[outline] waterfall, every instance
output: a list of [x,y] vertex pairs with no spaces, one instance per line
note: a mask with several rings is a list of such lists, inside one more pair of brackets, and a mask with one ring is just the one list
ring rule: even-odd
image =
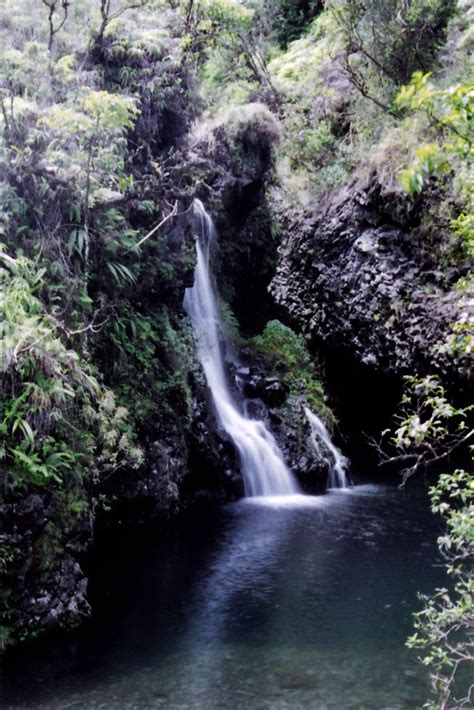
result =
[[347,460],[333,443],[326,427],[323,422],[317,415],[307,408],[305,408],[305,414],[310,424],[311,430],[311,441],[318,454],[324,458],[328,465],[329,469],[329,488],[347,488],[348,483],[346,471],[348,464]]
[[213,288],[209,263],[210,249],[216,236],[214,226],[202,203],[196,199],[193,206],[195,223],[197,260],[195,270],[193,287],[186,290],[184,302],[185,309],[192,323],[198,354],[212,397],[218,421],[234,443],[239,453],[247,496],[261,496],[292,495],[300,492],[297,484],[285,463],[275,440],[262,421],[250,419],[240,412],[229,388],[224,367],[223,344],[225,340],[215,292]]

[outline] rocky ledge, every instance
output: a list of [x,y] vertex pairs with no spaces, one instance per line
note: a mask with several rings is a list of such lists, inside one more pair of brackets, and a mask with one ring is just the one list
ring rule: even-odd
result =
[[343,349],[360,361],[376,370],[398,375],[438,371],[447,381],[467,380],[471,375],[468,358],[453,358],[445,353],[445,344],[453,334],[452,323],[469,319],[473,304],[467,292],[452,288],[463,274],[459,266],[454,270],[437,265],[428,248],[422,246],[420,216],[423,212],[419,204],[410,202],[395,188],[385,188],[375,171],[367,178],[354,180],[342,188],[328,195],[314,212],[286,221],[276,274],[270,285],[270,292],[286,319],[299,329],[309,335],[314,343]]

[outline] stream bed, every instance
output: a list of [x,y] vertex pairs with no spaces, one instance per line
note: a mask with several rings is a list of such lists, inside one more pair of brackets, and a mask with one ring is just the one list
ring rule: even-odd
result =
[[446,581],[436,547],[437,523],[429,511],[426,493],[415,484],[402,491],[387,485],[366,485],[321,496],[267,500],[249,499],[219,509],[186,516],[164,529],[149,528],[116,534],[99,543],[90,573],[90,594],[94,610],[93,621],[73,637],[20,657],[14,656],[5,667],[4,682],[7,708],[95,709],[196,708],[210,709],[273,708],[332,710],[413,710],[423,704],[429,691],[427,673],[403,643],[412,630],[412,612],[420,607],[417,591],[428,593]]

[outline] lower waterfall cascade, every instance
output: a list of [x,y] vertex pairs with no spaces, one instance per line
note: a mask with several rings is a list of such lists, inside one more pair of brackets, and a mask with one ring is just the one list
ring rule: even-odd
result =
[[201,201],[195,199],[193,206],[195,223],[197,260],[193,287],[186,290],[184,302],[184,306],[192,324],[199,360],[203,368],[208,386],[210,390],[218,421],[234,443],[240,456],[246,496],[291,496],[301,492],[293,475],[285,463],[281,452],[274,438],[262,421],[249,418],[241,413],[229,387],[224,367],[223,343],[225,339],[210,267],[210,251],[216,236],[215,228]]
[[328,429],[320,418],[313,412],[309,408],[305,408],[305,414],[310,424],[311,430],[311,440],[315,449],[327,462],[329,472],[328,483],[328,488],[335,488],[344,489],[348,487],[347,470],[349,462],[332,442]]

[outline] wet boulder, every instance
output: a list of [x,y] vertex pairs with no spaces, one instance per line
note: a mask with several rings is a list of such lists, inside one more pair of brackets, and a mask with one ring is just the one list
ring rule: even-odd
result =
[[257,389],[258,395],[264,402],[264,403],[270,407],[279,407],[284,403],[289,393],[289,386],[276,377],[266,377],[261,379]]

